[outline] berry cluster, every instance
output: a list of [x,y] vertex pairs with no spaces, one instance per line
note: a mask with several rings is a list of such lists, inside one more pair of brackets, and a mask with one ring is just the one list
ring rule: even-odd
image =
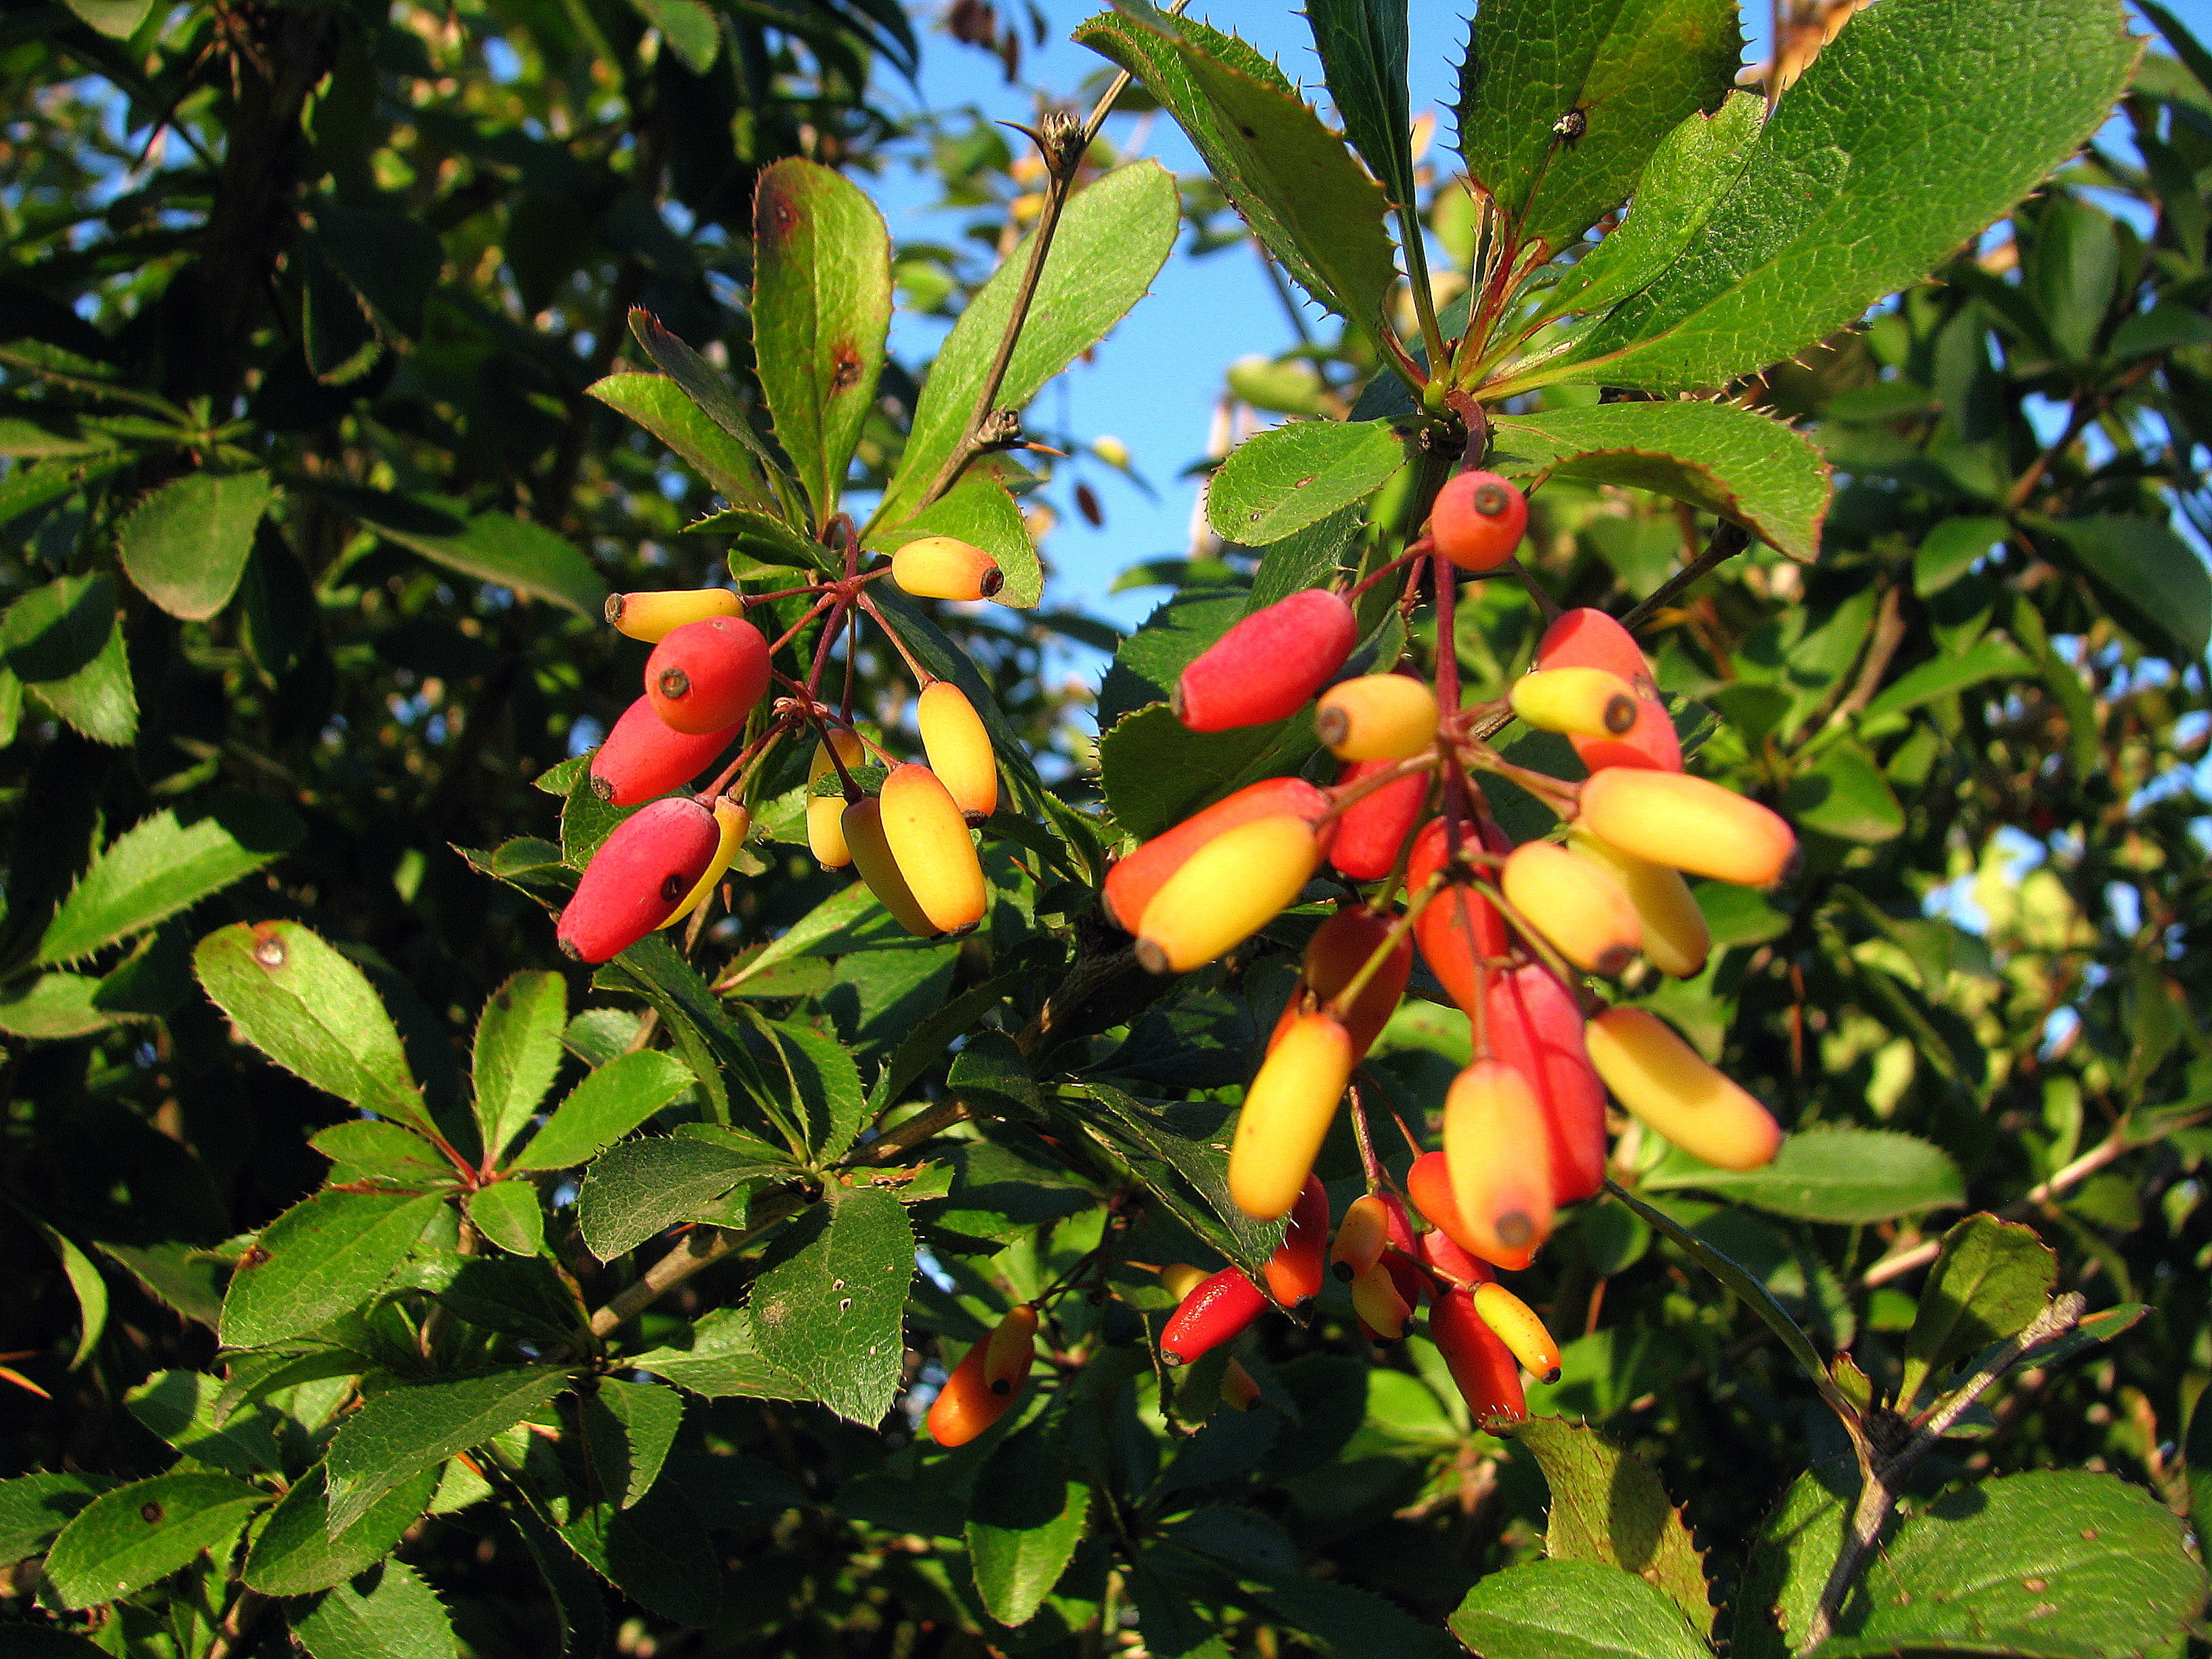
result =
[[[1496,474],[1465,470],[1440,491],[1425,535],[1366,584],[1402,567],[1408,609],[1433,570],[1439,647],[1433,683],[1392,672],[1336,680],[1358,641],[1353,592],[1304,591],[1248,616],[1183,671],[1173,705],[1187,726],[1205,732],[1285,719],[1315,699],[1315,733],[1343,764],[1332,787],[1279,776],[1243,788],[1141,846],[1109,871],[1104,902],[1149,970],[1185,972],[1230,951],[1296,902],[1325,863],[1360,891],[1318,927],[1238,1120],[1229,1158],[1230,1195],[1255,1219],[1291,1218],[1267,1290],[1285,1307],[1311,1293],[1294,1267],[1327,1233],[1328,1204],[1310,1171],[1358,1066],[1398,1005],[1419,955],[1472,1026],[1472,1058],[1442,1103],[1442,1148],[1417,1157],[1400,1200],[1358,1121],[1370,1192],[1338,1229],[1333,1256],[1370,1333],[1394,1338],[1421,1300],[1431,1300],[1431,1329],[1479,1415],[1517,1412],[1521,1390],[1509,1354],[1541,1372],[1550,1339],[1492,1271],[1524,1269],[1551,1234],[1559,1209],[1595,1194],[1605,1180],[1607,1093],[1654,1132],[1707,1164],[1741,1170],[1771,1160],[1781,1133],[1767,1110],[1644,1009],[1606,1006],[1589,979],[1618,977],[1639,954],[1662,972],[1686,978],[1703,969],[1711,940],[1685,873],[1760,888],[1778,880],[1796,854],[1792,831],[1769,809],[1683,770],[1679,741],[1641,649],[1621,625],[1594,609],[1559,614],[1541,637],[1533,670],[1494,702],[1463,703],[1451,640],[1458,571],[1489,572],[1510,559],[1527,522],[1521,491]],[[1243,1329],[1268,1304],[1259,1287],[1231,1268],[1190,1288],[1161,1342],[1170,1364],[1186,1360]],[[1569,738],[1589,775],[1571,782],[1508,762],[1487,740],[1515,719]],[[1478,778],[1506,777],[1559,817],[1559,837],[1515,844],[1492,815]]]
[[[594,795],[614,806],[636,806],[592,855],[558,923],[559,945],[573,958],[599,963],[702,906],[732,863],[751,826],[745,797],[782,740],[815,734],[805,820],[809,846],[825,869],[852,866],[884,907],[908,930],[927,938],[963,933],[981,921],[988,894],[971,831],[997,810],[997,760],[982,720],[959,687],[931,674],[908,656],[866,590],[881,577],[913,596],[965,601],[995,596],[1004,579],[988,552],[951,537],[930,536],[899,547],[888,563],[864,574],[848,536],[845,574],[752,599],[723,588],[615,595],[606,617],[623,635],[653,644],[641,695],[592,755],[588,777]],[[899,650],[921,687],[916,715],[927,763],[897,761],[856,729],[848,675],[843,706],[833,708],[818,696],[833,642],[863,615],[872,618]],[[772,644],[744,616],[749,604],[793,598],[810,600],[800,619]],[[775,653],[817,621],[821,639],[804,681],[774,670]],[[748,733],[752,736],[705,791],[679,794]],[[862,786],[870,752],[885,770],[873,795]],[[773,681],[786,690],[756,719]],[[836,793],[815,793],[834,772]]]

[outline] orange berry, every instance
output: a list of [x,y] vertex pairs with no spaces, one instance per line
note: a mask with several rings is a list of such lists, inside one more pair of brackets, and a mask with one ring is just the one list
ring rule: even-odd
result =
[[556,938],[562,950],[574,959],[592,963],[605,962],[654,931],[698,884],[721,841],[715,815],[694,798],[671,797],[650,802],[616,827],[589,861],[576,890],[562,912]]
[[1431,515],[1430,532],[1439,554],[1461,568],[1478,573],[1493,570],[1511,556],[1525,534],[1528,507],[1522,492],[1502,477],[1486,471],[1468,471],[1450,477],[1438,493]]
[[1680,872],[1626,853],[1579,827],[1570,831],[1568,844],[1576,854],[1607,867],[1620,882],[1640,922],[1644,955],[1662,972],[1678,978],[1693,977],[1703,969],[1711,945],[1709,926]]
[[1584,1049],[1583,1012],[1572,992],[1541,963],[1528,963],[1490,977],[1486,1024],[1492,1051],[1530,1083],[1548,1130],[1553,1202],[1556,1208],[1588,1198],[1602,1188],[1606,1155],[1605,1091]]
[[1620,975],[1632,961],[1641,944],[1641,926],[1636,911],[1619,882],[1608,870],[1552,842],[1532,842],[1516,848],[1504,862],[1500,890],[1513,908],[1577,968],[1609,977]]
[[1258,1402],[1261,1394],[1259,1386],[1239,1360],[1233,1357],[1229,1361],[1220,1384],[1220,1398],[1224,1405],[1240,1413],[1249,1411]]
[[1495,1335],[1504,1343],[1521,1365],[1547,1384],[1557,1381],[1562,1366],[1559,1348],[1540,1318],[1516,1296],[1495,1281],[1475,1285],[1471,1294],[1474,1310]]
[[[1226,830],[1259,818],[1288,815],[1316,824],[1329,809],[1328,798],[1311,784],[1295,777],[1275,777],[1243,787],[1147,842],[1109,867],[1103,885],[1103,902],[1109,919],[1126,932],[1138,933],[1153,895],[1201,848]],[[1316,831],[1326,852],[1334,827],[1334,821]]]
[[1350,1289],[1355,1310],[1364,1327],[1378,1340],[1393,1341],[1400,1340],[1413,1309],[1384,1261],[1378,1261],[1352,1279]]
[[1390,1239],[1390,1225],[1384,1197],[1370,1194],[1354,1200],[1338,1225],[1330,1250],[1331,1270],[1340,1280],[1349,1283],[1376,1262]]
[[703,902],[732,865],[750,828],[750,814],[744,806],[725,794],[715,799],[713,808],[720,836],[717,848],[704,873],[669,917],[659,925],[665,928],[677,924]]
[[1232,729],[1283,720],[1301,708],[1345,662],[1358,642],[1358,623],[1351,605],[1342,596],[1325,589],[1304,590],[1243,617],[1183,669],[1172,695],[1171,708],[1188,729],[1200,732]]
[[1187,972],[1233,949],[1296,901],[1320,862],[1322,849],[1309,823],[1296,817],[1273,817],[1242,823],[1218,835],[1194,853],[1155,893],[1146,908],[1135,949],[1138,960],[1150,973]]
[[[1302,1014],[1336,997],[1389,937],[1394,921],[1360,905],[1334,913],[1316,929],[1304,952],[1300,988],[1284,1008],[1270,1040],[1271,1044]],[[1364,1056],[1398,1006],[1412,970],[1411,935],[1402,933],[1351,1006],[1340,1013],[1353,1043],[1355,1060]]]
[[1443,1114],[1443,1147],[1458,1229],[1448,1229],[1477,1255],[1496,1265],[1518,1268],[1550,1236],[1553,1214],[1548,1130],[1529,1082],[1517,1069],[1492,1056],[1478,1059],[1458,1075],[1448,1092]]
[[590,789],[601,800],[618,806],[637,805],[690,782],[710,766],[741,733],[742,721],[705,734],[681,732],[670,728],[659,716],[650,698],[641,696],[633,702],[594,752],[590,765]]
[[1003,1317],[985,1343],[984,1378],[991,1393],[1003,1397],[1013,1395],[1026,1380],[1035,1361],[1035,1337],[1040,1320],[1035,1305],[1024,1304],[1015,1306]]
[[[1335,833],[1327,857],[1340,872],[1357,882],[1377,880],[1389,874],[1427,799],[1432,779],[1428,774],[1418,773],[1379,787],[1347,806],[1334,822]],[[1334,789],[1340,795],[1364,778],[1395,765],[1390,761],[1352,762],[1340,775]]]
[[[839,869],[854,862],[841,822],[848,804],[842,794],[820,796],[809,794],[806,800],[806,835],[811,851],[824,869]],[[848,770],[864,763],[865,747],[858,734],[849,730],[836,729],[817,745],[808,769],[809,787],[836,770],[831,750]]]
[[1431,1315],[1429,1331],[1478,1425],[1500,1421],[1518,1422],[1527,1416],[1519,1364],[1511,1352],[1474,1310],[1473,1291],[1454,1287],[1437,1297]]
[[1322,1286],[1328,1242],[1329,1205],[1326,1191],[1318,1178],[1310,1174],[1291,1212],[1284,1238],[1264,1267],[1269,1295],[1282,1307],[1293,1308],[1318,1294]]
[[909,932],[926,938],[935,937],[939,930],[909,887],[884,833],[880,800],[874,797],[864,797],[843,806],[839,830],[862,881],[879,903]]
[[1659,696],[1650,665],[1632,635],[1608,615],[1590,608],[1566,611],[1550,625],[1538,647],[1536,661],[1539,671],[1579,666],[1601,669],[1630,684],[1638,700],[1636,723],[1620,736],[1571,736],[1571,740],[1585,768],[1593,772],[1609,767],[1652,768],[1679,772],[1682,769],[1679,738]]

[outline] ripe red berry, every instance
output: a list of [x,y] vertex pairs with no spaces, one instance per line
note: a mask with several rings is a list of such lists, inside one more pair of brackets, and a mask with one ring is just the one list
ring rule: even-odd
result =
[[656,713],[649,698],[641,696],[630,705],[592,756],[589,771],[591,789],[602,800],[621,806],[636,805],[690,782],[712,764],[739,734],[738,724],[705,733],[681,732],[670,728]]
[[[1328,858],[1336,869],[1355,881],[1374,881],[1388,875],[1426,801],[1432,779],[1426,774],[1416,774],[1380,787],[1345,809],[1336,819],[1336,832]],[[1380,760],[1350,763],[1340,774],[1335,789],[1341,793],[1373,774],[1390,769],[1396,763]]]
[[701,733],[720,730],[744,720],[767,688],[769,674],[768,646],[757,629],[738,618],[716,617],[686,623],[664,636],[647,659],[644,678],[645,691],[659,719],[678,732]]
[[1249,1327],[1268,1306],[1267,1297],[1240,1269],[1227,1267],[1201,1282],[1186,1295],[1163,1329],[1160,1345],[1163,1358],[1170,1367],[1190,1364]]
[[1510,558],[1525,535],[1528,503],[1521,491],[1504,477],[1487,471],[1462,471],[1447,482],[1435,501],[1429,529],[1438,552],[1462,568],[1478,573],[1492,570]]
[[1292,1309],[1319,1293],[1322,1285],[1328,1241],[1329,1203],[1319,1177],[1310,1175],[1291,1214],[1284,1238],[1266,1265],[1265,1273],[1270,1293],[1283,1306]]
[[1549,1133],[1553,1203],[1559,1208],[1594,1195],[1603,1186],[1605,1158],[1604,1086],[1592,1065],[1584,1043],[1583,1012],[1572,992],[1541,963],[1530,963],[1490,977],[1486,1025],[1496,1057],[1517,1071],[1533,1089]]
[[1192,731],[1212,732],[1262,724],[1285,718],[1301,708],[1346,660],[1358,641],[1358,626],[1352,609],[1342,596],[1323,588],[1301,591],[1243,618],[1182,671],[1172,699],[1176,714]]
[[649,803],[616,828],[589,862],[576,890],[562,913],[557,936],[562,949],[573,958],[590,963],[605,962],[658,928],[699,883],[721,842],[721,830],[713,811],[693,798],[674,796]]
[[[1414,934],[1423,959],[1460,1008],[1474,1019],[1479,989],[1480,961],[1504,957],[1511,948],[1511,936],[1501,914],[1488,898],[1463,882],[1450,882],[1434,896],[1414,921]],[[1415,842],[1407,868],[1407,890],[1419,894],[1446,862],[1450,844],[1444,819],[1435,819],[1424,828]],[[1462,823],[1462,843],[1499,854],[1510,849],[1493,824],[1481,832],[1472,823]]]

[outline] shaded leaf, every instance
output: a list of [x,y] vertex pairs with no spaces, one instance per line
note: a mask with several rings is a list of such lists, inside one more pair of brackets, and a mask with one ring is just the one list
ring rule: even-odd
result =
[[759,508],[763,514],[773,512],[774,504],[750,451],[708,417],[672,378],[661,374],[622,373],[605,377],[586,388],[587,393],[647,429],[702,475],[726,499],[737,506]]
[[386,1556],[431,1502],[443,1472],[439,1467],[423,1469],[386,1495],[349,1526],[333,1535],[327,1527],[328,1491],[325,1466],[319,1462],[293,1485],[254,1536],[240,1575],[249,1587],[267,1595],[301,1595],[330,1589],[356,1577]]
[[46,965],[73,962],[148,928],[261,867],[297,845],[305,830],[299,818],[281,803],[239,795],[222,801],[213,811],[187,824],[180,823],[174,810],[164,808],[126,831],[99,854],[57,912],[40,939],[38,960]]
[[1485,1659],[1709,1659],[1710,1651],[1664,1594],[1635,1576],[1597,1561],[1555,1559],[1529,1563],[1483,1577],[1449,1617],[1450,1627],[1461,1640]]
[[443,1604],[414,1570],[400,1561],[386,1561],[353,1581],[333,1587],[307,1608],[291,1615],[292,1631],[313,1659],[454,1659],[458,1645]]
[[684,1334],[687,1340],[625,1357],[625,1364],[660,1376],[690,1391],[709,1397],[744,1396],[803,1401],[811,1397],[807,1384],[768,1359],[760,1351],[748,1310],[722,1308],[702,1318]]
[[1931,1376],[1940,1379],[1944,1368],[1987,1346],[2015,1335],[2043,1312],[2057,1285],[2057,1259],[2033,1228],[1983,1213],[1966,1218],[1949,1230],[1922,1291],[1914,1322],[1906,1340],[1899,1399],[1909,1406]]
[[611,1261],[748,1180],[790,1174],[785,1166],[763,1164],[748,1153],[686,1137],[650,1137],[619,1145],[599,1158],[586,1173],[577,1200],[578,1225],[586,1244],[601,1261]]
[[1530,1448],[1542,1468],[1553,1497],[1544,1544],[1548,1558],[1602,1563],[1638,1576],[1665,1593],[1701,1634],[1711,1634],[1714,1616],[1701,1557],[1679,1512],[1641,1457],[1613,1446],[1595,1430],[1554,1418],[1536,1418],[1515,1426],[1512,1437]]
[[1952,1158],[1939,1146],[1899,1132],[1823,1122],[1787,1135],[1772,1163],[1754,1170],[1724,1170],[1709,1167],[1674,1150],[1639,1183],[1647,1190],[1695,1188],[1777,1213],[1807,1220],[1856,1224],[1891,1218],[1920,1210],[1957,1206],[1964,1201],[1963,1176]]
[[2212,582],[2199,556],[2163,520],[2119,515],[2099,515],[2045,523],[2121,623],[2147,647],[2181,665],[2202,659],[2212,638]]
[[888,1191],[836,1189],[794,1222],[782,1246],[786,1253],[756,1279],[747,1306],[760,1352],[771,1365],[801,1380],[808,1395],[852,1421],[872,1427],[889,1409],[901,1381],[902,1314],[915,1267],[913,1235],[902,1203]]
[[471,513],[465,503],[431,495],[407,495],[318,482],[317,488],[385,538],[459,574],[508,588],[520,596],[546,600],[595,620],[601,616],[609,589],[587,558],[554,531],[507,512]]
[[1349,137],[1395,204],[1411,205],[1416,201],[1407,75],[1407,0],[1313,0],[1305,11],[1331,95]]
[[503,1368],[393,1387],[369,1400],[346,1420],[330,1443],[326,1459],[330,1489],[329,1529],[335,1536],[368,1512],[384,1496],[416,1475],[506,1430],[545,1405],[570,1384],[566,1370],[540,1366]]
[[138,706],[117,616],[114,587],[106,574],[62,577],[23,594],[0,617],[0,656],[10,672],[70,726],[97,742],[122,747],[134,742],[137,730]]
[[169,615],[202,621],[221,611],[235,590],[253,544],[255,528],[275,493],[264,474],[253,472],[222,476],[200,471],[171,481],[141,502],[116,528],[122,564],[135,585]]
[[977,1592],[992,1617],[1006,1626],[1027,1625],[1066,1569],[1084,1537],[1091,1502],[1091,1488],[1072,1474],[1057,1425],[1039,1420],[999,1444],[978,1474],[965,1533]]

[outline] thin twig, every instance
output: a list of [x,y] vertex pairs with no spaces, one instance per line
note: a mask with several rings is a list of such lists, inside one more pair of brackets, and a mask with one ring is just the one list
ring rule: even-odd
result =
[[1749,545],[1749,532],[1730,521],[1718,525],[1703,553],[1619,619],[1622,626],[1631,631],[1699,579],[1728,559],[1744,550]]
[[232,1601],[203,1659],[228,1659],[247,1635],[270,1599],[268,1595],[241,1585],[237,1596]]

